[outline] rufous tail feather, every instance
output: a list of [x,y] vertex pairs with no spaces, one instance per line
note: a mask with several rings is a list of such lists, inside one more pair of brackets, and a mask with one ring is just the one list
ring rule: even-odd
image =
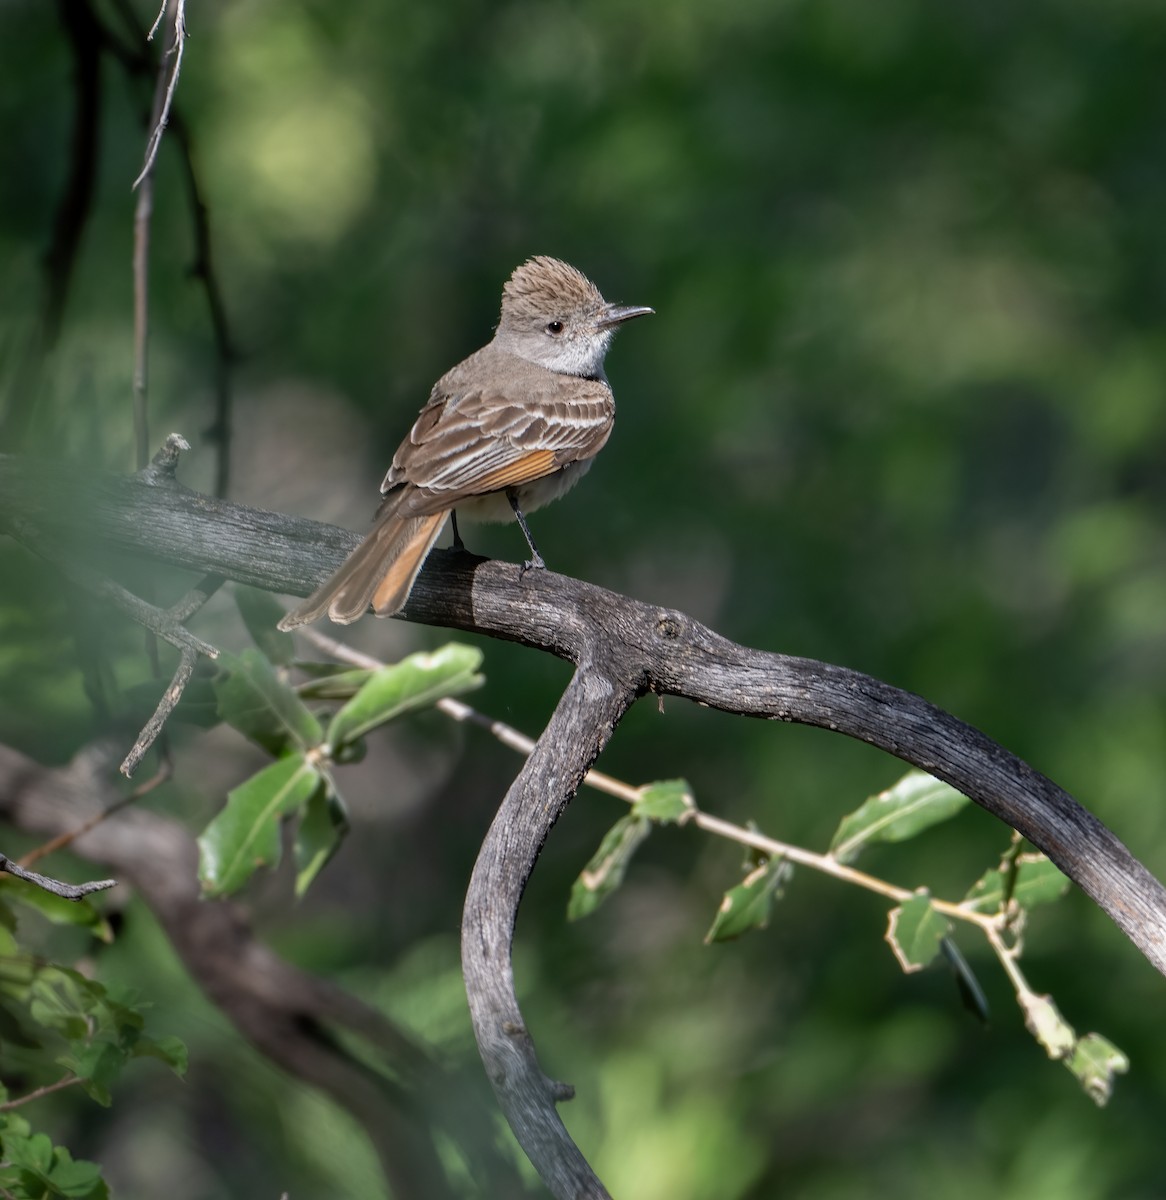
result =
[[389,616],[404,607],[410,591],[430,549],[445,525],[450,512],[444,511],[419,517],[400,517],[395,506],[383,514],[367,536],[330,578],[279,622],[278,628],[286,631],[315,620],[327,612],[332,621],[342,624],[352,623],[364,614],[372,603],[377,616]]

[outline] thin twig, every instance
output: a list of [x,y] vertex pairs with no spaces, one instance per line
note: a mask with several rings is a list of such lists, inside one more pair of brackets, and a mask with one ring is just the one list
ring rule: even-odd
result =
[[143,469],[147,463],[149,442],[148,413],[148,358],[149,312],[148,272],[154,192],[154,166],[176,88],[185,38],[185,0],[175,0],[170,26],[171,34],[168,46],[160,58],[150,123],[151,130],[142,169],[132,187],[139,192],[134,217],[133,271],[134,287],[134,340],[133,405],[137,469]]
[[198,660],[198,653],[190,648],[182,648],[180,660],[170,684],[160,699],[157,706],[120,766],[123,775],[131,777],[162,731],[166,721],[181,699],[184,689],[192,676]]
[[171,134],[181,150],[180,156],[190,206],[195,248],[190,273],[201,282],[206,298],[215,352],[215,410],[213,420],[203,436],[214,444],[216,454],[214,495],[225,497],[229,488],[232,423],[232,368],[237,356],[230,330],[223,293],[214,266],[209,216],[195,168],[190,136],[179,114],[175,112],[171,124]]
[[[161,609],[133,594],[119,584],[60,552],[22,519],[12,521],[13,532],[27,545],[53,564],[67,576],[91,593],[109,601],[154,635],[163,639],[180,651],[180,661],[169,686],[120,767],[127,777],[135,771],[145,754],[163,732],[166,719],[178,703],[200,655],[214,660],[220,654],[217,648],[190,633],[181,622],[205,602],[209,592],[196,588],[182,598],[172,611]],[[204,578],[213,582],[216,576],[209,576]]]
[[66,848],[73,842],[121,810],[135,803],[170,779],[173,774],[172,760],[167,757],[160,760],[154,775],[80,825],[57,835],[21,856],[20,865],[26,867],[46,856]]
[[[506,747],[526,756],[533,751],[536,741],[506,723],[487,716],[462,701],[446,696],[435,703],[436,708],[455,721],[472,724],[485,730]],[[301,627],[297,633],[324,653],[355,666],[375,670],[385,666],[383,662],[352,647],[312,627]],[[586,786],[634,804],[641,796],[640,789],[596,770],[589,770],[583,781]]]
[[[237,357],[222,291],[214,265],[209,214],[197,173],[191,135],[178,107],[174,106],[170,112],[168,129],[172,142],[177,145],[190,207],[195,255],[190,268],[191,275],[201,281],[206,298],[215,352],[215,417],[203,435],[216,446],[215,495],[226,496],[229,484],[233,397],[231,371]],[[113,7],[129,33],[123,35],[102,24],[100,29],[105,47],[132,77],[148,73],[152,67],[148,55],[137,50],[136,44],[147,36],[132,7],[124,0],[113,0]],[[126,44],[127,35],[134,45]]]
[[[185,0],[175,0],[170,24],[171,38],[159,64],[159,99],[156,103],[143,166],[131,188],[136,189],[151,175],[169,116],[180,72],[186,36],[185,9]],[[164,3],[148,36],[148,40],[152,39],[166,11],[168,4]]]
[[150,226],[153,204],[153,176],[151,172],[140,189],[135,208],[132,270],[134,283],[133,305],[134,319],[134,355],[132,384],[135,461],[138,470],[144,469],[147,465],[149,442],[148,403],[148,337],[149,333],[148,278]]
[[225,581],[223,576],[215,574],[207,574],[178,601],[167,610],[176,621],[185,622],[205,605],[210,598],[221,588]]
[[77,885],[72,885],[26,869],[0,853],[0,871],[4,872],[30,883],[48,892],[70,901],[79,901],[90,894],[116,886],[117,881],[113,879],[92,881]]
[[18,539],[50,562],[80,586],[93,594],[109,601],[139,624],[180,650],[188,649],[214,660],[220,654],[216,647],[192,634],[167,610],[159,608],[135,595],[119,584],[84,565],[67,559],[36,534],[24,520],[16,519],[10,524]]
[[[821,854],[774,838],[705,812],[693,806],[685,820],[709,834],[761,852],[773,860],[783,859],[902,904],[912,899],[917,893],[846,865],[830,854]],[[1006,942],[1005,933],[1014,917],[1009,896],[1005,896],[996,912],[984,912],[966,902],[953,902],[931,897],[932,909],[948,918],[977,926],[1003,967],[1019,997],[1030,995],[1032,991],[1019,967],[1017,951]],[[444,697],[434,706],[456,721],[471,723],[490,732],[502,744],[529,758],[536,741],[505,723],[486,716],[460,700]],[[303,628],[297,632],[318,649],[338,660],[371,670],[384,666],[383,662],[313,628]],[[635,805],[646,790],[591,769],[584,778],[584,784]],[[1017,849],[1024,841],[1014,834]]]
[[147,34],[147,39],[152,41],[165,15],[168,4],[168,0],[163,0],[157,16],[155,20]]
[[41,1086],[23,1096],[0,1103],[0,1112],[12,1111],[24,1105],[56,1092],[75,1085],[81,1082],[81,1078],[70,1073],[54,1083]]

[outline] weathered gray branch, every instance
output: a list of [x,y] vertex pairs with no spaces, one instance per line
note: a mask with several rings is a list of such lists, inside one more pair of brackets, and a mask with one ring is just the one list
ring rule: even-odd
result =
[[[1158,970],[1166,974],[1166,891],[1110,831],[1061,789],[990,739],[919,697],[843,667],[740,647],[678,612],[644,604],[548,571],[520,573],[517,567],[448,551],[432,555],[405,610],[406,619],[484,633],[544,650],[577,664],[576,676],[530,758],[508,794],[482,848],[467,900],[463,929],[464,968],[476,1033],[490,1079],[516,1134],[557,1197],[602,1197],[606,1194],[559,1122],[553,1103],[568,1093],[540,1071],[514,996],[510,949],[518,900],[548,833],[629,703],[648,692],[681,696],[733,713],[818,726],[862,740],[948,781],[1045,851],[1109,915]],[[78,513],[84,513],[84,542],[277,591],[306,595],[357,542],[356,535],[316,523],[236,506],[172,487],[158,488],[139,478],[62,476],[59,466],[0,458],[0,529],[12,513],[78,545]]]

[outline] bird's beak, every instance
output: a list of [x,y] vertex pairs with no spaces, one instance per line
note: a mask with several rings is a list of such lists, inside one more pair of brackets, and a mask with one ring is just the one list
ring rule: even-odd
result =
[[627,321],[640,316],[654,314],[654,309],[644,306],[624,306],[612,304],[607,304],[603,310],[597,322],[597,329],[602,331],[607,329],[616,327]]

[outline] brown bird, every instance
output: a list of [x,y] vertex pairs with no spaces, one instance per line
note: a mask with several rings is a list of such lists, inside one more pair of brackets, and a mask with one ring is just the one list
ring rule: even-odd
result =
[[544,567],[524,515],[561,496],[580,479],[611,434],[615,402],[602,365],[616,328],[629,319],[654,312],[650,307],[610,305],[582,273],[562,261],[538,255],[517,268],[504,287],[499,323],[493,340],[450,370],[437,382],[409,434],[398,449],[381,487],[383,498],[372,530],[329,580],[279,622],[286,631],[327,613],[335,623],[355,622],[371,605],[377,616],[390,616],[403,608],[427,554],[452,515],[455,545],[460,545],[455,512],[479,521],[517,520],[532,551],[527,567]]

